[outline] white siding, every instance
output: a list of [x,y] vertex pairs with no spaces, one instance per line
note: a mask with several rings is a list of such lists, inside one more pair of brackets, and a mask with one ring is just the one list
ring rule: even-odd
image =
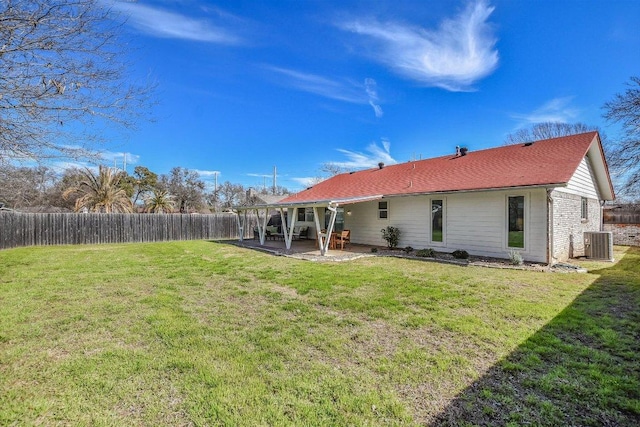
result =
[[600,199],[598,192],[595,185],[593,172],[587,157],[584,157],[576,171],[568,183],[567,187],[562,190],[568,193],[594,199]]
[[[411,246],[415,249],[429,248],[449,252],[459,249],[463,249],[474,255],[508,258],[509,249],[507,245],[507,196],[524,195],[527,207],[525,218],[525,249],[519,251],[527,261],[546,262],[547,249],[546,242],[547,229],[546,206],[546,191],[542,189],[526,191],[502,191],[467,193],[456,193],[431,196],[417,196],[393,197],[385,199],[389,202],[389,217],[386,221],[377,218],[377,202],[360,203],[347,207],[352,211],[352,215],[345,218],[345,228],[350,229],[352,242],[357,243],[385,246],[386,242],[382,238],[381,229],[389,225],[398,227],[401,232],[399,247]],[[445,201],[444,233],[444,242],[430,242],[431,217],[430,206],[430,199],[441,199]]]

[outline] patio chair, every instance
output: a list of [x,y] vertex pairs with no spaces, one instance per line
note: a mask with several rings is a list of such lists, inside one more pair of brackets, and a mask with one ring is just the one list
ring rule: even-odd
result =
[[343,250],[345,245],[349,243],[350,243],[350,230],[344,230],[340,233],[336,234],[335,241],[336,248],[339,244],[341,250]]
[[307,233],[308,227],[294,227],[293,233],[292,235],[293,239],[299,240],[304,238],[305,240],[307,237]]

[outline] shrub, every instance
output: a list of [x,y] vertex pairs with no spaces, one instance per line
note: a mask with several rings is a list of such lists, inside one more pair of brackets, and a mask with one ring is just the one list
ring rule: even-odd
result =
[[404,250],[406,253],[410,253],[413,252],[414,249],[410,246],[408,246],[404,248]]
[[513,250],[511,250],[509,254],[509,258],[511,262],[511,264],[516,265],[522,265],[523,263],[523,258],[521,254],[517,251]]
[[467,251],[463,250],[456,250],[452,252],[453,257],[459,259],[468,259],[469,255]]
[[372,247],[371,250],[372,253],[376,253],[378,252],[378,248],[374,247]]
[[429,248],[427,249],[423,249],[419,250],[416,252],[416,256],[421,257],[431,257],[431,258],[435,257],[435,252],[433,249]]
[[383,235],[383,239],[387,241],[388,248],[393,249],[397,247],[399,240],[400,234],[400,230],[396,227],[391,226],[387,226],[386,228],[381,229],[382,235]]

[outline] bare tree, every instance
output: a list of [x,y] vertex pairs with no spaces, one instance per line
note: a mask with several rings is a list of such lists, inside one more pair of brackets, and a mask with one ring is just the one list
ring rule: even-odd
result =
[[640,200],[640,77],[631,77],[627,90],[623,93],[616,94],[612,100],[604,104],[605,113],[604,117],[608,120],[622,124],[623,136],[611,143],[611,165],[616,169],[622,180],[620,191],[627,198]]
[[323,163],[320,169],[323,175],[327,175],[330,177],[340,174],[352,171],[352,170],[339,164],[331,162]]
[[56,177],[54,171],[50,168],[43,166],[31,168],[8,165],[0,169],[0,202],[6,203],[6,206],[15,209],[21,209],[29,207],[44,207],[49,204],[48,200],[48,195],[52,190],[56,181]]
[[233,184],[228,181],[226,181],[219,187],[218,191],[221,198],[222,206],[223,208],[228,209],[242,204],[245,198],[245,191],[244,187],[240,184]]
[[79,186],[84,177],[83,170],[73,167],[65,169],[61,176],[57,176],[56,180],[47,195],[47,199],[48,205],[68,210],[74,210],[76,199],[81,195],[68,195],[65,199],[64,194],[68,188]]
[[205,183],[199,177],[199,173],[180,167],[174,167],[168,175],[162,175],[160,180],[159,189],[168,191],[168,193],[174,197],[175,203],[181,213],[187,213],[191,211],[197,211],[203,207]]
[[54,157],[80,157],[89,155],[100,140],[100,126],[116,123],[131,128],[147,108],[151,86],[146,83],[139,85],[128,82],[125,45],[118,37],[122,21],[99,0],[2,0],[0,7],[0,162],[10,159],[32,159],[39,160]]
[[532,127],[520,129],[513,133],[507,135],[504,144],[507,145],[519,144],[534,141],[554,138],[598,130],[598,128],[581,123],[542,122],[542,123],[533,124]]

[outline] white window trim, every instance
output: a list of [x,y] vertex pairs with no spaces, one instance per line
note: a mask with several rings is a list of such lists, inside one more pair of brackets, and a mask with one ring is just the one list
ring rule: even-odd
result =
[[[512,250],[527,253],[529,249],[530,243],[530,193],[517,193],[515,194],[507,194],[505,197],[505,215],[503,221],[504,226],[503,228],[504,232],[503,241],[504,248],[508,251]],[[509,197],[524,197],[524,247],[509,247]]]
[[[387,200],[382,200],[377,202],[376,203],[376,215],[378,220],[388,222],[389,220],[390,214],[389,216],[390,208],[390,202]],[[385,209],[380,209],[379,207],[379,203],[380,203],[382,202],[386,203],[387,208]],[[383,211],[386,211],[387,215],[387,217],[385,218],[381,218],[379,213]]]
[[[435,246],[439,246],[446,247],[446,222],[447,206],[447,202],[445,197],[434,197],[429,199],[429,203],[428,207],[429,211],[429,234],[428,236],[429,244]],[[435,200],[442,200],[442,217],[443,221],[442,226],[442,242],[432,240],[433,236],[433,231],[432,208],[432,202]]]
[[586,197],[582,196],[580,201],[581,213],[581,221],[584,222],[588,222],[589,218],[589,199]]

